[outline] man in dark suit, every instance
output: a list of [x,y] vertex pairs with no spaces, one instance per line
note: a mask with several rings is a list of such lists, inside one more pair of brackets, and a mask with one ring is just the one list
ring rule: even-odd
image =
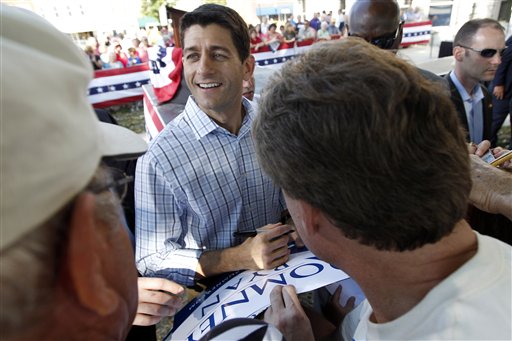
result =
[[467,22],[460,28],[454,39],[453,53],[455,60],[455,69],[446,77],[449,85],[452,100],[458,113],[462,127],[467,131],[467,140],[472,142],[479,143],[483,140],[490,140],[492,136],[492,100],[490,94],[480,82],[492,80],[501,61],[501,56],[505,47],[504,32],[502,26],[494,19],[475,19]]
[[[493,95],[492,100],[493,105],[492,122],[492,139],[491,141],[493,145],[497,143],[497,134],[506,118],[511,111],[512,91],[512,69],[511,65],[512,61],[512,37],[509,37],[506,42],[507,48],[503,54],[502,61],[497,70],[494,79],[489,88]],[[512,145],[512,132],[509,143],[509,149]]]
[[[489,81],[493,79],[500,64],[505,45],[505,38],[502,26],[496,21],[492,19],[475,19],[467,22],[460,28],[454,39],[453,53],[455,60],[455,69],[445,77],[450,89],[452,101],[456,108],[461,123],[461,127],[466,130],[466,140],[477,144],[484,140],[492,140],[492,98],[488,91],[480,82]],[[473,228],[483,234],[490,235],[512,245],[512,222],[502,215],[490,214],[470,205],[466,218]]]

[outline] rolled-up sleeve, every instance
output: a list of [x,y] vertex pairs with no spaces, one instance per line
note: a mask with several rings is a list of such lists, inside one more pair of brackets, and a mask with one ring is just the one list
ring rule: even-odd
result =
[[174,191],[172,184],[159,166],[157,158],[152,153],[148,153],[138,160],[135,179],[136,239],[136,264],[139,271],[143,276],[164,277],[190,287],[194,282],[195,272],[202,249],[184,249],[187,226],[183,226],[182,222],[186,220],[184,210],[180,208],[179,198]]

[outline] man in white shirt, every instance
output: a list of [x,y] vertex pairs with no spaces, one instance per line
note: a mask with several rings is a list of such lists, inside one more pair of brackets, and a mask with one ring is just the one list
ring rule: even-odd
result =
[[[315,255],[348,273],[358,284],[367,298],[358,308],[347,315],[341,325],[339,318],[324,322],[322,331],[315,328],[302,308],[293,287],[276,287],[271,294],[271,306],[265,314],[265,320],[277,326],[288,341],[318,339],[338,326],[337,337],[350,340],[395,340],[512,339],[512,299],[512,255],[510,246],[474,231],[464,219],[471,185],[468,151],[456,114],[441,85],[426,80],[415,67],[389,53],[358,39],[348,38],[310,50],[302,57],[284,66],[268,85],[253,127],[256,151],[262,168],[282,189],[297,230],[305,244]],[[338,307],[339,317],[343,319],[343,307]]]

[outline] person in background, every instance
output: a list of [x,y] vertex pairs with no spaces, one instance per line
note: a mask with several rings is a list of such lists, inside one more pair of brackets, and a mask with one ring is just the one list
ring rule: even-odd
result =
[[[400,19],[400,8],[396,0],[381,0],[377,1],[357,0],[351,8],[349,16],[348,36],[359,37],[382,49],[387,50],[396,54],[400,46],[403,35],[403,23]],[[418,70],[426,79],[446,85],[444,80],[433,73],[423,69],[418,68]]]
[[[501,128],[507,116],[511,113],[512,97],[512,37],[509,37],[506,41],[506,48],[503,54],[501,63],[498,67],[494,78],[490,85],[489,89],[492,94],[492,122],[491,141],[492,145],[496,145],[498,132]],[[508,142],[509,148],[512,149],[512,129],[510,139]]]
[[484,140],[492,140],[492,99],[486,88],[480,82],[493,80],[501,60],[501,55],[505,49],[504,28],[494,19],[475,19],[467,22],[461,27],[455,36],[453,44],[453,54],[455,61],[455,69],[446,76],[451,94],[452,101],[456,108],[462,126],[467,133],[466,140],[470,142],[479,143]]
[[329,40],[331,39],[330,34],[328,30],[328,23],[326,22],[322,22],[321,24],[321,28],[317,33],[317,40],[322,41]]
[[99,44],[98,40],[95,36],[91,36],[87,38],[86,42],[86,46],[88,46],[92,47],[93,51],[94,54],[99,55]]
[[265,40],[266,36],[262,31],[261,28],[261,24],[256,24],[255,27],[255,29],[257,33],[259,38],[263,41]]
[[[512,250],[510,246],[474,231],[464,219],[471,186],[471,177],[466,143],[453,107],[440,85],[425,79],[414,66],[360,39],[344,39],[322,44],[286,64],[272,79],[259,103],[259,113],[253,125],[256,152],[262,168],[283,190],[288,207],[300,236],[308,248],[321,259],[343,270],[357,282],[367,299],[341,321],[335,318],[330,329],[324,327],[323,334],[338,329],[329,339],[360,340],[381,340],[512,339],[512,302],[509,298],[512,285]],[[265,321],[277,326],[288,341],[318,339],[323,335],[313,328],[300,304],[294,288],[277,286],[271,293],[271,306],[265,313]]]
[[262,35],[266,36],[268,32],[268,28],[270,24],[269,24],[267,16],[263,16],[261,19],[260,27],[260,31]]
[[103,65],[103,69],[115,69],[122,68],[124,67],[122,62],[118,60],[118,58],[115,52],[111,51],[112,52],[107,52],[108,59],[108,63],[104,64]]
[[335,18],[331,19],[331,23],[328,27],[327,29],[330,35],[337,35],[341,34],[339,29],[335,22]]
[[[183,54],[184,77],[192,95],[188,100],[184,111],[166,126],[152,142],[147,153],[138,160],[135,182],[136,224],[136,260],[139,271],[145,276],[165,277],[187,286],[193,286],[199,281],[222,273],[244,269],[270,269],[282,264],[289,258],[288,246],[290,226],[279,223],[285,207],[281,191],[263,173],[256,161],[251,134],[251,124],[255,116],[251,103],[242,97],[243,81],[249,81],[253,74],[254,60],[250,55],[250,43],[247,25],[233,9],[208,3],[183,16],[180,25]],[[256,231],[263,227],[269,231],[252,237],[244,238],[238,234]]]
[[142,37],[139,44],[137,47],[136,46],[139,57],[140,58],[142,63],[148,62],[149,58],[148,55],[148,51],[149,45],[148,40],[146,37]]
[[297,26],[297,22],[295,20],[293,15],[291,14],[288,16],[287,23],[289,23],[295,28]]
[[267,44],[271,50],[275,52],[279,47],[283,39],[282,35],[278,32],[276,30],[277,27],[276,24],[271,24],[268,26],[268,30],[265,42],[266,46]]
[[141,64],[141,60],[138,55],[137,50],[133,47],[129,47],[131,48],[128,48],[129,55],[128,60],[128,66],[132,66],[134,65]]
[[123,67],[127,67],[129,62],[128,60],[128,56],[122,51],[122,47],[120,43],[115,43],[114,46],[115,62],[119,62],[121,63]]
[[102,63],[102,68],[108,68],[107,66],[110,62],[110,57],[109,44],[110,44],[108,40],[105,40],[101,42],[99,46],[99,53],[100,59]]
[[335,24],[338,28],[340,33],[343,34],[345,27],[345,15],[343,10],[339,8],[338,13],[336,20],[336,24]]
[[148,29],[148,33],[147,38],[150,46],[154,46],[158,44],[159,40],[162,39],[162,36],[157,26],[153,25],[150,25]]
[[[492,99],[486,88],[479,82],[493,80],[501,60],[501,56],[505,49],[505,40],[502,26],[494,19],[473,19],[461,26],[454,39],[453,53],[455,61],[455,69],[446,76],[446,81],[449,87],[452,101],[457,111],[461,128],[466,132],[466,141],[478,144],[483,141],[492,139]],[[512,222],[502,215],[491,214],[471,206],[468,211],[467,218],[473,228],[483,234],[492,236],[512,245]]]
[[312,40],[316,39],[316,31],[311,26],[310,28],[310,24],[308,20],[305,20],[303,28],[299,30],[298,35],[299,42],[300,41],[308,40]]
[[321,26],[321,22],[319,18],[320,17],[320,13],[319,12],[315,12],[313,17],[310,21],[310,26],[316,31],[320,30]]
[[94,50],[92,46],[86,46],[84,50],[85,53],[88,57],[91,63],[94,70],[98,70],[102,69],[102,64],[100,56],[94,53]]
[[260,48],[265,45],[265,44],[261,38],[259,37],[257,32],[256,29],[252,28],[253,29],[249,29],[250,39],[250,44],[251,52],[258,52],[259,48]]
[[288,23],[287,22],[285,31],[283,35],[283,42],[288,43],[294,43],[296,40],[297,32],[296,34],[295,26],[290,23]]
[[279,28],[279,32],[282,36],[283,35],[285,31],[285,27],[284,25],[280,25]]
[[300,15],[297,16],[296,31],[298,32],[302,29],[304,28],[304,22],[302,20],[302,16]]

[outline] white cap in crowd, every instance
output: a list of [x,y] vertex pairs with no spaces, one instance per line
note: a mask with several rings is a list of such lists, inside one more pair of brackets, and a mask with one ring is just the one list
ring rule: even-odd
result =
[[87,98],[87,89],[93,74],[91,64],[81,50],[66,36],[41,17],[27,10],[0,5],[0,18],[1,83],[0,92],[1,137],[0,176],[0,250],[3,250],[49,218],[65,205],[89,183],[103,157],[114,157],[131,158],[139,156],[145,152],[147,146],[143,139],[130,130],[117,126],[99,122]]

